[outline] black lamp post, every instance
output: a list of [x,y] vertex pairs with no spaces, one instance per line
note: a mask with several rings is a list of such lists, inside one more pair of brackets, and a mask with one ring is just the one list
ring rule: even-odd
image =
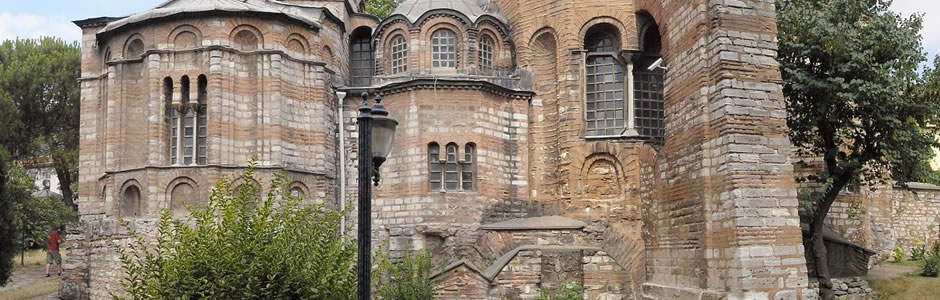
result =
[[370,292],[371,278],[371,180],[377,187],[380,179],[379,168],[385,161],[390,152],[398,122],[388,117],[389,113],[381,103],[381,96],[376,97],[376,104],[370,108],[368,104],[368,93],[362,92],[363,105],[359,109],[359,114],[357,118],[359,127],[358,148],[358,202],[359,206],[358,221],[358,300],[371,300]]

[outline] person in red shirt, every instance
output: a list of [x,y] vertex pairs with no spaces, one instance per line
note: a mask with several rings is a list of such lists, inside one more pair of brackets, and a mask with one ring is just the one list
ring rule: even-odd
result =
[[61,240],[58,230],[53,230],[49,235],[46,244],[47,255],[46,258],[46,277],[50,276],[49,272],[52,262],[56,263],[59,277],[61,276],[62,270],[61,261],[61,257],[59,252],[59,248]]

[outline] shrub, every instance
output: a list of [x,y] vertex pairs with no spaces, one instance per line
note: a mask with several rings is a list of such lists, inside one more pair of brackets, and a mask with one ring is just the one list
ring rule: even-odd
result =
[[[143,299],[355,299],[357,274],[356,261],[356,245],[346,233],[339,231],[341,218],[346,212],[325,209],[323,205],[301,206],[300,200],[285,193],[286,183],[282,173],[271,182],[271,192],[258,203],[253,203],[259,190],[257,185],[244,185],[232,196],[229,182],[221,179],[213,189],[205,209],[188,208],[191,216],[184,220],[171,220],[168,210],[162,211],[154,243],[149,243],[126,222],[121,221],[130,234],[131,242],[126,246],[118,246],[112,240],[112,245],[117,248],[126,276],[121,284],[128,298]],[[255,163],[254,159],[242,176],[251,183]]]
[[924,260],[926,257],[926,250],[924,246],[920,244],[919,240],[915,239],[914,242],[915,244],[911,251],[911,260],[917,261]]
[[[436,282],[432,281],[431,277],[434,267],[430,252],[425,251],[415,254],[408,248],[400,260],[394,263],[390,263],[387,256],[381,254],[377,259],[379,277],[374,278],[376,294],[385,300],[425,300],[433,298]],[[386,251],[379,251],[380,254]]]
[[899,263],[903,261],[905,256],[905,254],[901,248],[899,247],[895,247],[891,254],[891,256],[894,260],[894,261]]
[[925,262],[921,275],[928,277],[936,277],[938,274],[938,270],[940,270],[940,257],[929,257]]
[[940,270],[940,241],[935,241],[932,245],[930,250],[927,254],[926,259],[921,275],[928,277],[937,277],[938,273]]
[[562,290],[557,294],[551,294],[546,290],[542,290],[539,296],[534,299],[538,300],[579,300],[583,299],[584,295],[584,287],[580,284],[575,282],[571,282],[566,284]]

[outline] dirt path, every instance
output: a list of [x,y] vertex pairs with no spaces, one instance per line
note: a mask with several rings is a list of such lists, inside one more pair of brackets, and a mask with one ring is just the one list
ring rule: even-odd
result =
[[[0,287],[0,294],[3,294],[3,292],[13,290],[17,288],[34,284],[43,281],[55,281],[59,278],[54,274],[50,277],[45,277],[45,271],[44,266],[37,266],[27,269],[23,272],[16,272],[6,286]],[[37,298],[35,299],[55,299],[57,298],[55,294],[51,294]]]
[[883,264],[874,267],[868,271],[868,277],[873,279],[882,280],[888,280],[902,277],[903,274],[915,271],[918,268],[909,266],[903,266],[887,264]]

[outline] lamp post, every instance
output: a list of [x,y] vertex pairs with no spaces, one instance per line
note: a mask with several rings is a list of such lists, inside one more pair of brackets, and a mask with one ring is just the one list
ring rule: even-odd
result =
[[368,102],[368,93],[362,92],[363,105],[359,109],[359,114],[357,118],[359,128],[358,145],[358,202],[359,206],[358,217],[358,300],[371,300],[370,292],[371,278],[371,191],[370,180],[377,187],[380,179],[379,168],[385,161],[390,152],[398,122],[388,117],[389,113],[381,103],[381,96],[376,97],[376,104],[370,108]]

